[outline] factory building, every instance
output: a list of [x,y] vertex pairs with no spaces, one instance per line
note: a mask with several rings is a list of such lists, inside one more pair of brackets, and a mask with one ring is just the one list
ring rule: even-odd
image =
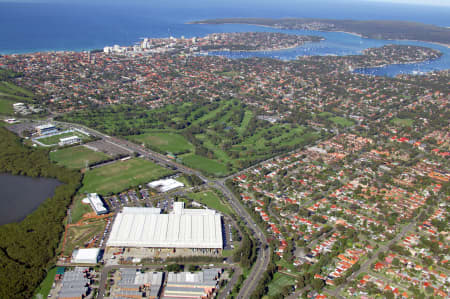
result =
[[108,213],[108,209],[105,206],[103,202],[100,198],[97,193],[91,193],[87,195],[87,196],[84,200],[84,201],[89,203],[97,215],[107,214]]
[[73,271],[65,272],[62,281],[62,285],[60,290],[57,296],[58,299],[72,299],[77,298],[82,299],[89,293],[90,279],[87,277],[89,273],[89,268],[84,268],[76,267]]
[[119,279],[117,282],[115,287],[111,291],[113,298],[151,298],[149,299],[159,298],[163,281],[164,273],[162,272],[142,272],[139,270],[132,268],[123,268],[119,270]]
[[201,271],[193,273],[189,272],[185,272],[177,273],[169,272],[166,284],[162,298],[209,298],[217,286],[219,277],[222,270],[216,268],[214,269],[205,269]]
[[160,248],[164,249],[166,248],[173,249],[177,248],[184,249],[210,249],[221,250],[223,246],[221,215],[212,210],[206,209],[184,209],[184,202],[174,202],[174,211],[169,214],[161,214],[160,209],[150,208],[139,208],[125,207],[122,212],[118,213],[114,222],[107,244],[108,247]]

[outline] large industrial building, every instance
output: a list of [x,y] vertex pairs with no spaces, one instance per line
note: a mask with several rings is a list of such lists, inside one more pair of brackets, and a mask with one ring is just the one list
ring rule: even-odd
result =
[[117,215],[111,230],[110,236],[107,243],[108,247],[160,248],[207,249],[222,249],[223,245],[221,215],[212,210],[204,209],[184,209],[184,202],[175,202],[173,212],[169,214],[161,214],[160,209],[152,208],[142,208],[126,207]]
[[76,268],[72,271],[65,272],[62,281],[62,285],[60,290],[56,298],[61,299],[73,299],[77,298],[81,299],[86,297],[89,292],[90,279],[86,277],[88,272],[89,272],[89,268],[74,267]]
[[112,298],[149,298],[151,299],[160,298],[160,294],[164,276],[164,272],[142,272],[133,268],[123,268],[118,271],[120,276],[120,279],[116,281],[116,285],[113,287],[111,292]]
[[166,284],[162,298],[190,298],[194,299],[209,298],[217,286],[220,274],[222,273],[221,269],[216,268],[214,269],[205,269],[196,273],[185,272],[177,273],[169,272]]

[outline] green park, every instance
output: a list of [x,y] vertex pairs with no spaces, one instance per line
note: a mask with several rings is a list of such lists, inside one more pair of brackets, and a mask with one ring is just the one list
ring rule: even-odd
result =
[[230,215],[233,213],[229,206],[225,203],[221,201],[219,197],[215,192],[211,190],[206,190],[208,191],[202,191],[195,193],[189,193],[187,196],[192,199],[200,203],[205,205],[210,208],[220,212],[224,214]]
[[103,161],[108,159],[111,157],[104,153],[92,150],[87,148],[83,146],[76,146],[57,150],[50,152],[50,159],[55,162],[59,165],[74,169],[81,169],[85,167],[90,164]]
[[173,104],[160,108],[149,110],[139,106],[115,105],[95,110],[81,110],[59,117],[63,121],[79,123],[97,129],[107,134],[123,137],[161,153],[174,155],[177,160],[187,166],[201,171],[208,175],[219,176],[224,176],[237,170],[245,168],[255,163],[311,143],[319,137],[315,131],[294,123],[284,122],[270,122],[257,117],[264,112],[247,106],[236,100],[219,100],[217,101],[202,101],[178,104]]

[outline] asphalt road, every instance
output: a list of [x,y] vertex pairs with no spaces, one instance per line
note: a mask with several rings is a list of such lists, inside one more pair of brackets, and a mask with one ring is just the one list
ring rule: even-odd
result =
[[237,297],[238,298],[249,298],[255,289],[264,272],[266,271],[270,261],[270,255],[269,248],[265,246],[268,243],[263,231],[259,227],[241,204],[239,199],[226,187],[224,179],[220,180],[214,181],[216,187],[222,192],[229,202],[232,207],[248,224],[250,229],[255,232],[252,236],[263,246],[259,246],[259,250],[257,258],[248,277],[244,282]]
[[124,265],[108,265],[103,267],[100,277],[99,286],[97,295],[97,299],[103,299],[105,294],[107,278],[108,278],[108,273],[112,270],[122,268],[139,268],[138,266]]
[[232,289],[236,283],[239,276],[241,275],[242,271],[240,268],[241,267],[236,267],[234,272],[231,278],[225,287],[222,289],[217,298],[220,299],[226,299],[230,293],[231,293]]

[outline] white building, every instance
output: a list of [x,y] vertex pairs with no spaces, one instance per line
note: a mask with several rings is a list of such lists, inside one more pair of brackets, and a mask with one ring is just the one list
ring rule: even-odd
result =
[[121,47],[121,46],[116,44],[111,47],[109,46],[104,47],[103,49],[104,53],[109,54],[115,53],[116,54],[125,53],[127,51],[127,47]]
[[97,264],[100,253],[100,249],[98,248],[87,248],[85,249],[75,249],[72,255],[72,263],[81,264]]
[[60,147],[61,146],[74,144],[79,143],[81,142],[81,138],[80,138],[77,136],[68,136],[70,137],[61,138],[59,142]]
[[18,121],[14,118],[10,118],[12,119],[5,119],[4,121],[9,124],[13,124],[17,122]]
[[163,180],[159,180],[148,183],[148,185],[149,187],[157,190],[160,192],[166,192],[180,187],[184,187],[184,184],[174,179],[161,179]]
[[122,212],[118,213],[112,227],[109,239],[107,242],[107,247],[136,247],[159,248],[180,248],[203,249],[222,249],[223,245],[221,215],[212,210],[204,209],[184,209],[184,203],[177,201],[174,205],[174,211],[169,214],[160,214],[159,209],[151,208],[124,208]]
[[36,130],[38,134],[42,136],[42,135],[46,135],[51,134],[58,132],[57,128],[52,124],[43,124],[45,125],[40,125],[35,127]]
[[16,110],[21,109],[25,107],[25,104],[20,102],[15,103],[13,105],[13,109]]
[[97,193],[89,193],[86,199],[89,203],[94,211],[95,211],[97,215],[105,214],[109,212],[108,211],[103,202],[100,198]]

